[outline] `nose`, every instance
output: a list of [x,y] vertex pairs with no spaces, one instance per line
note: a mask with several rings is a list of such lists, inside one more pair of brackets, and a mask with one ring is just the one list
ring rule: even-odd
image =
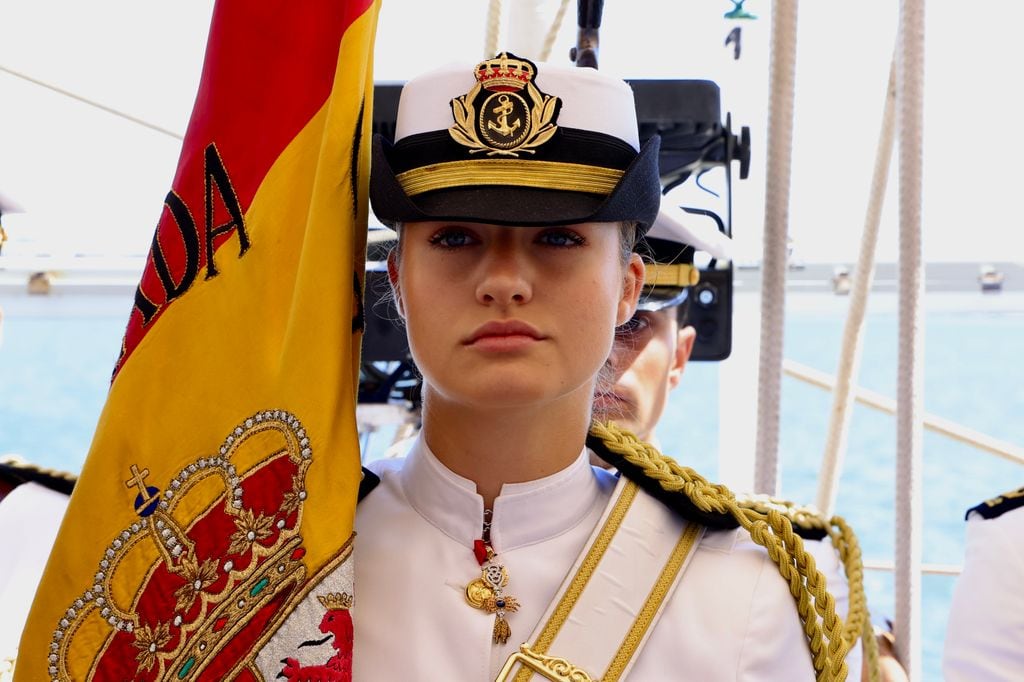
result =
[[531,300],[533,292],[528,255],[510,234],[508,238],[500,238],[489,244],[479,265],[481,272],[476,291],[477,300],[486,305],[496,304],[501,305],[524,304]]
[[632,339],[622,335],[617,334],[613,342],[612,347],[607,362],[607,366],[612,372],[616,380],[619,378],[631,362],[635,354],[633,347]]
[[626,331],[618,331],[615,336],[607,362],[607,366],[612,373],[616,382],[629,369],[642,349],[641,343],[637,335]]

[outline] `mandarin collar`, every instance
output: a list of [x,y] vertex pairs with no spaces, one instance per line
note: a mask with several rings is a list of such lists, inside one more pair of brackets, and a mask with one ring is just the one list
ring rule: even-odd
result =
[[[589,461],[588,449],[584,448],[577,459],[566,468],[549,476],[529,482],[504,484],[494,504],[491,529],[491,544],[497,554],[547,540],[563,533],[578,524],[599,501],[600,487]],[[416,438],[408,454],[400,475],[403,490],[411,506],[430,523],[459,543],[471,548],[482,533],[484,506],[474,482],[451,471],[433,454],[420,433]]]

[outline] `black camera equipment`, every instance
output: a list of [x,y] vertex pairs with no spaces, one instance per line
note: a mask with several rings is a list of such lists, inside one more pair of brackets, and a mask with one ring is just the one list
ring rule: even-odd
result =
[[[730,114],[721,123],[720,88],[710,80],[629,80],[635,96],[641,142],[656,134],[661,136],[660,171],[664,195],[693,177],[696,183],[702,174],[719,166],[725,171],[725,219],[706,207],[681,206],[686,212],[712,218],[721,232],[732,237],[732,162],[739,162],[739,178],[744,179],[749,176],[750,156],[750,134],[748,126],[742,127],[738,136],[733,132]],[[697,334],[691,359],[699,361],[716,361],[726,359],[731,352],[733,264],[713,259],[700,266],[701,282],[690,291],[686,308],[687,322],[695,327]]]
[[[656,134],[661,135],[660,172],[664,195],[693,176],[698,184],[701,174],[715,167],[724,167],[726,183],[726,221],[706,208],[682,206],[685,211],[711,217],[723,233],[732,236],[732,162],[738,160],[740,179],[748,178],[750,161],[750,134],[748,126],[741,127],[739,136],[733,134],[730,115],[721,123],[720,89],[716,83],[706,80],[630,80],[634,92],[641,143]],[[691,358],[698,361],[726,360],[731,351],[733,267],[732,262],[720,263],[713,259],[701,269],[701,282],[690,291],[687,304],[679,306],[679,314],[698,331]],[[570,50],[570,60],[578,66],[598,68],[599,33],[604,5],[603,0],[578,0],[578,26],[577,45]],[[738,59],[739,47],[737,34],[736,55]]]
[[[728,358],[731,352],[732,322],[733,268],[732,262],[719,263],[716,259],[712,259],[700,268],[700,281],[689,290],[685,304],[678,307],[679,323],[693,326],[696,332],[696,338],[690,360],[719,361]],[[708,210],[689,207],[682,207],[687,213],[708,216],[716,222],[720,230],[724,232],[725,227],[720,217]]]

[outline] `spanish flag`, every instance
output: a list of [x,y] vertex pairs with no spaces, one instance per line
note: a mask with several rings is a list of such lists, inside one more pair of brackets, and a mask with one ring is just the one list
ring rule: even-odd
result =
[[[355,417],[360,342],[372,96],[372,55],[379,0],[307,0],[303,2],[220,0],[215,5],[202,78],[172,187],[168,192],[135,299],[104,410],[22,637],[15,680],[242,680],[303,679],[314,668],[348,680],[351,674],[352,530],[361,472]],[[298,648],[313,638],[322,648]]]

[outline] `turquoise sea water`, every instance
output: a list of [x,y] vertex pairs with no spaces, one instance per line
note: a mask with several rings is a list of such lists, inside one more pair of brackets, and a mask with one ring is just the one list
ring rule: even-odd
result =
[[[130,303],[130,297],[71,295],[31,298],[20,294],[0,299],[5,315],[0,360],[0,453],[14,453],[45,466],[76,472],[83,462],[103,404]],[[1013,444],[1024,444],[1024,374],[1017,360],[1024,343],[1024,298],[1019,295],[944,294],[929,298],[925,324],[925,410]],[[963,510],[1002,491],[1024,485],[1024,467],[926,431],[924,442],[924,562],[958,565],[963,559]],[[854,412],[836,509],[857,531],[867,560],[891,560],[894,546],[895,420],[890,416],[859,405]],[[719,369],[714,363],[692,363],[672,397],[657,434],[666,451],[711,478],[717,478]],[[781,405],[780,471],[783,497],[809,503],[815,499],[822,450],[827,431],[831,396],[821,389],[785,377]],[[836,371],[847,301],[822,294],[789,298],[784,339],[785,357],[828,373]],[[869,308],[859,384],[887,396],[895,395],[897,334],[895,299],[882,297]],[[953,577],[928,575],[922,580],[925,680],[941,680],[939,664]],[[873,619],[878,623],[893,614],[892,577],[887,572],[867,571],[866,582]],[[372,441],[369,457],[378,456],[387,442],[383,435]],[[754,430],[754,424],[735,426]]]

